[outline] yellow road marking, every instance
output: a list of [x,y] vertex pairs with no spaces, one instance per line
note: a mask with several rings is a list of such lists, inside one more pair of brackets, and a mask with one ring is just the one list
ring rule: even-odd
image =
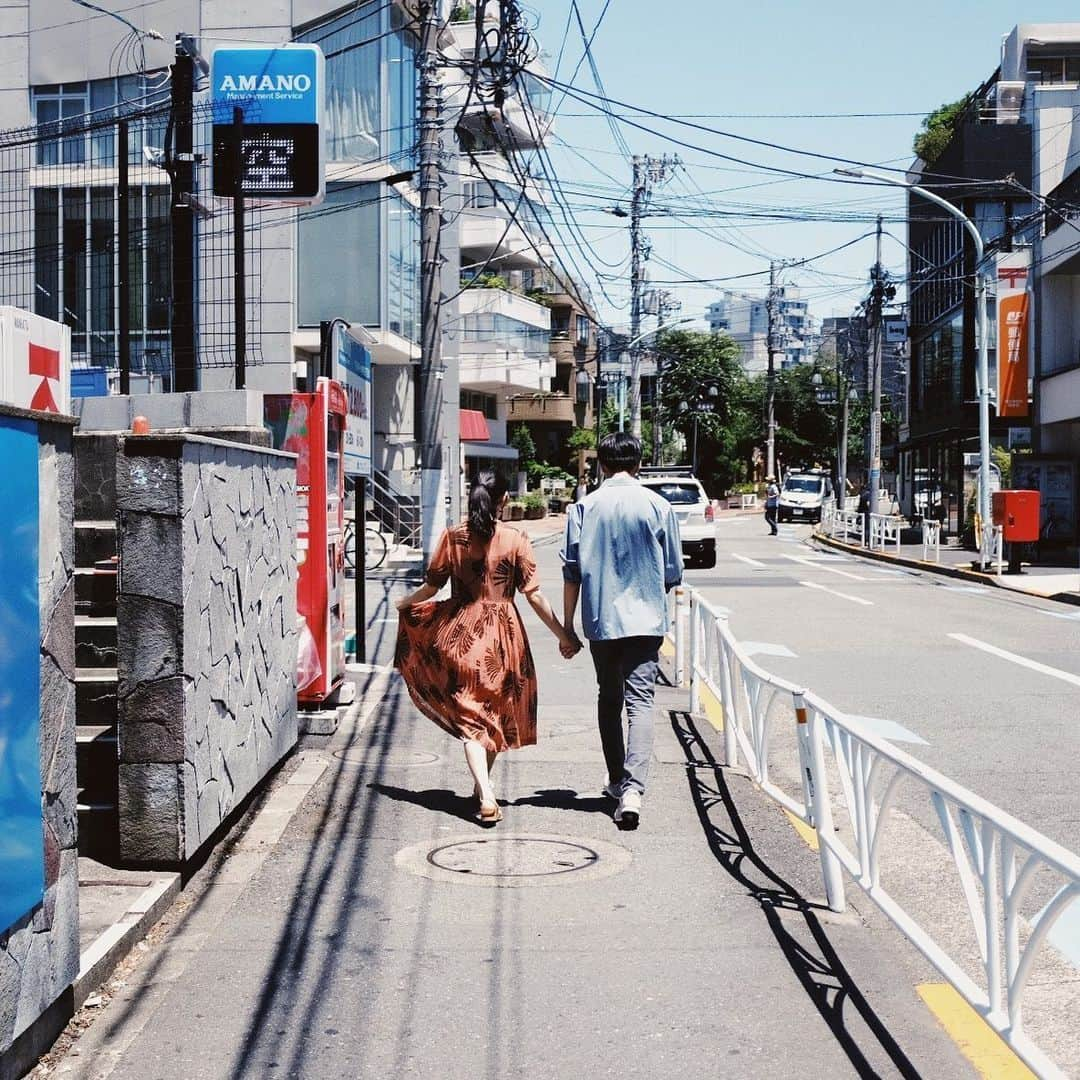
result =
[[716,731],[723,731],[724,725],[723,709],[721,701],[704,683],[700,688],[700,704],[706,718]]
[[785,808],[782,808],[784,813],[799,836],[812,850],[819,851],[819,843],[816,831],[795,815]]
[[920,984],[916,990],[935,1017],[984,1080],[1035,1080],[1035,1074],[1026,1066],[972,1007],[950,984]]

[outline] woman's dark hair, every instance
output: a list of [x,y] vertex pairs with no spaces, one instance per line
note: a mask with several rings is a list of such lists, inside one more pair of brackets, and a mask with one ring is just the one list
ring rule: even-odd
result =
[[471,536],[486,542],[494,536],[497,509],[507,490],[506,481],[497,473],[490,471],[480,472],[474,479],[470,489],[468,504],[468,529]]
[[642,449],[640,440],[627,432],[616,432],[604,436],[600,441],[598,448],[598,456],[601,466],[608,472],[612,474],[625,471],[634,472],[640,466],[642,458]]

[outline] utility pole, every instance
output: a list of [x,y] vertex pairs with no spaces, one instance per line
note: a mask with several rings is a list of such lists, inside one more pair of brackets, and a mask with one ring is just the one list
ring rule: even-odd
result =
[[[660,417],[660,403],[662,388],[663,357],[657,348],[656,355],[656,365],[654,400],[652,420],[652,464],[656,466],[661,465],[663,442],[662,424]],[[665,291],[659,294],[658,313],[657,344],[660,344],[668,311],[678,311],[682,305],[669,292]]]
[[422,0],[418,5],[420,48],[417,54],[419,81],[419,143],[418,162],[420,206],[421,290],[421,351],[416,381],[414,428],[420,478],[421,542],[424,566],[428,564],[437,536],[445,523],[446,471],[443,459],[443,418],[440,308],[442,303],[440,237],[442,222],[442,184],[440,166],[440,137],[442,129],[442,88],[439,72],[438,41],[439,25],[437,0]]
[[766,473],[768,477],[776,477],[775,442],[775,356],[777,349],[776,323],[777,319],[778,295],[776,278],[777,266],[776,262],[770,262],[770,276],[768,296],[766,304],[767,322],[767,345],[768,359],[766,388],[767,440]]
[[871,302],[869,307],[871,322],[872,362],[872,409],[870,419],[869,458],[870,514],[879,514],[879,495],[881,475],[881,427],[882,357],[882,309],[886,288],[884,269],[881,262],[882,246],[882,216],[878,214],[876,230],[876,258],[871,273],[872,281]]
[[642,295],[645,278],[644,265],[649,253],[648,241],[642,236],[641,223],[653,185],[663,182],[680,163],[678,158],[665,156],[658,158],[636,155],[632,158],[633,176],[630,218],[631,242],[631,362],[629,396],[631,433],[640,439],[642,432],[641,401],[640,346],[636,343],[641,334]]
[[195,175],[193,119],[194,60],[178,34],[174,62],[171,68],[170,90],[173,137],[170,168],[171,192],[170,202],[172,303],[171,338],[173,369],[173,389],[176,393],[197,390],[195,334],[195,272],[194,212],[191,197],[194,191]]

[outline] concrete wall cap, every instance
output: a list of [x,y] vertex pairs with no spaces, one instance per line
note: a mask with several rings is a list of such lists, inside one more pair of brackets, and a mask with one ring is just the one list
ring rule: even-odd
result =
[[123,436],[123,451],[132,455],[145,456],[160,454],[164,456],[178,456],[183,445],[194,444],[223,448],[235,451],[246,452],[262,457],[276,457],[296,461],[298,454],[266,447],[203,436],[181,431],[153,431],[146,435],[136,435],[129,433]]

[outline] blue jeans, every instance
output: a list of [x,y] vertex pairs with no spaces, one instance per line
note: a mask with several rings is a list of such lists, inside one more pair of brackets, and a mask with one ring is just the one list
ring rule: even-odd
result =
[[[661,638],[640,636],[589,642],[598,682],[598,724],[609,780],[617,788],[644,792],[653,746],[653,703]],[[627,735],[624,743],[622,715],[625,706],[627,722]]]

